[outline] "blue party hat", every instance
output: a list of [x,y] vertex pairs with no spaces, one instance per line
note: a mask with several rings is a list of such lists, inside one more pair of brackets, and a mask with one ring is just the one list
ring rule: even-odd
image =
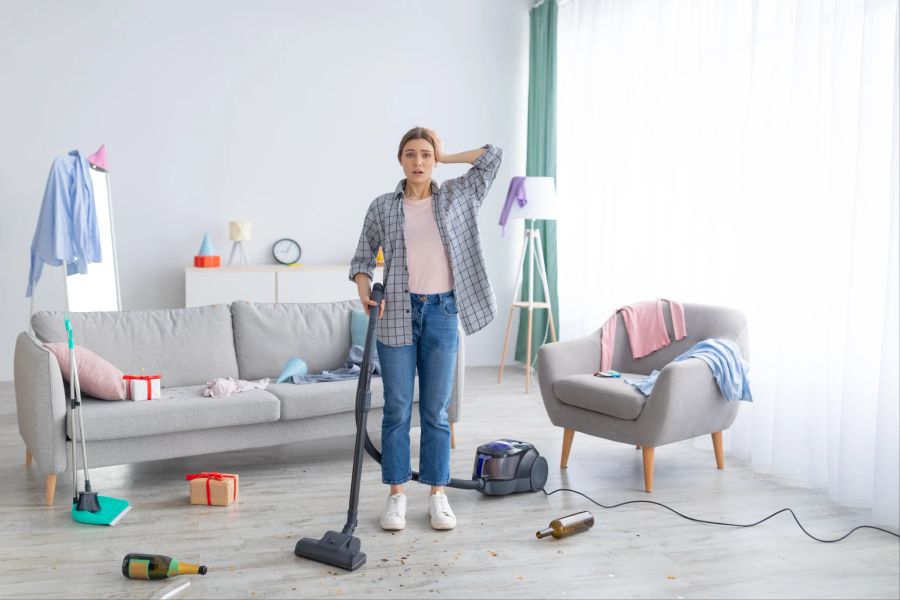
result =
[[202,241],[198,256],[211,256],[215,255],[214,249],[207,233],[205,233]]
[[291,358],[285,365],[281,374],[276,381],[276,383],[281,383],[293,378],[295,376],[299,376],[301,377],[307,375],[307,371],[308,371],[306,363],[301,359],[297,358]]

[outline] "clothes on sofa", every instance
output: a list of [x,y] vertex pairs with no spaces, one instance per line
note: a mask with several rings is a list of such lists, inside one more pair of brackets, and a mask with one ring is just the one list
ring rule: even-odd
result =
[[[356,345],[352,345],[347,356],[344,367],[330,371],[324,371],[318,374],[296,375],[292,377],[293,384],[306,384],[333,381],[338,381],[358,378],[361,367],[364,350],[362,346]],[[373,373],[377,375],[381,374],[381,368],[377,352],[372,358]]]
[[620,308],[613,313],[603,325],[601,337],[601,360],[600,371],[606,371],[611,368],[617,328],[617,315],[621,311],[634,359],[641,358],[669,345],[671,341],[668,335],[663,308],[664,300],[669,303],[676,342],[687,336],[683,306],[679,302],[663,299],[652,301],[644,301]]
[[88,264],[102,261],[99,230],[88,163],[76,149],[63,156],[57,157],[53,162],[47,182],[36,228],[30,249],[30,269],[26,297],[32,297],[34,289],[42,274],[44,264],[59,266],[65,262],[68,276],[77,273],[84,274],[88,272]]
[[[736,343],[728,339],[712,338],[697,343],[688,350],[675,358],[673,362],[677,362],[690,358],[699,358],[708,364],[723,396],[728,400],[737,400],[752,401],[752,396],[748,374],[748,363],[742,358],[740,350]],[[654,370],[650,375],[639,378],[626,378],[625,382],[630,384],[645,396],[649,396],[659,375],[660,371]]]
[[231,378],[217,378],[207,381],[207,388],[202,391],[202,395],[208,397],[224,397],[254,389],[265,389],[270,383],[270,379],[263,379],[255,381],[251,381]]

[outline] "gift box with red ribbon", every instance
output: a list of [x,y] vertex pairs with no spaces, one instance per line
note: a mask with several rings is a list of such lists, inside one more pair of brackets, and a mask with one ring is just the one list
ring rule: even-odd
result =
[[201,472],[203,473],[187,474],[186,478],[190,483],[190,504],[226,506],[235,501],[238,496],[238,475],[218,472]]
[[137,401],[156,399],[160,398],[161,394],[161,375],[124,375],[123,378],[126,381],[127,399]]

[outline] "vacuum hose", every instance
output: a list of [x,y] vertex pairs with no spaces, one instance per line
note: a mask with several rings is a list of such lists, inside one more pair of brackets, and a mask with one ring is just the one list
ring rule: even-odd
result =
[[[373,444],[365,427],[365,420],[364,416],[370,408],[370,396],[369,385],[374,367],[371,358],[375,352],[376,326],[378,311],[385,292],[381,283],[375,283],[370,298],[376,305],[369,308],[369,319],[361,369],[366,376],[361,377],[357,392],[356,414],[357,426],[361,426],[364,433],[364,444],[366,452],[377,462],[381,465],[382,459],[381,453]],[[447,486],[459,489],[484,490],[485,484],[484,479],[473,479],[465,480],[451,478]],[[411,479],[418,482],[420,474],[416,471],[412,471]]]

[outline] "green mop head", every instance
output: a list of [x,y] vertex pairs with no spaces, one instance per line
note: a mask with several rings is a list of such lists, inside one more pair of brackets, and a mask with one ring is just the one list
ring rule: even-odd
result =
[[96,512],[78,510],[78,504],[73,501],[72,510],[72,515],[74,520],[81,523],[99,525],[114,526],[131,508],[127,500],[103,496],[97,497],[100,509]]

